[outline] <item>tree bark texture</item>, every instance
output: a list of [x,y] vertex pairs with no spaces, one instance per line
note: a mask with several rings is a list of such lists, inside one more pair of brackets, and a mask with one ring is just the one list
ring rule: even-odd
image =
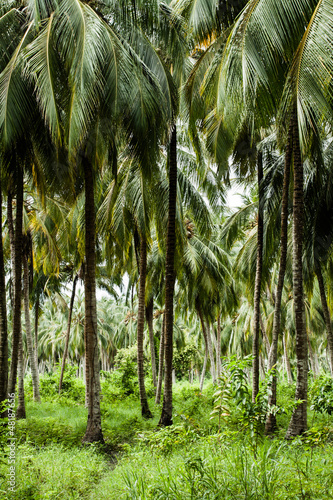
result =
[[199,299],[197,297],[196,302],[196,310],[200,320],[201,325],[205,343],[205,347],[208,353],[210,359],[211,367],[211,373],[213,381],[213,383],[217,383],[216,382],[215,361],[213,352],[212,341],[210,335],[209,328],[206,328]]
[[[280,262],[278,280],[274,303],[274,313],[273,322],[272,341],[269,353],[268,362],[268,370],[271,370],[277,363],[277,357],[278,343],[281,327],[281,308],[282,296],[287,259],[288,235],[288,204],[289,194],[290,170],[293,147],[293,121],[292,119],[289,128],[285,157],[283,187],[281,210],[281,229],[280,252]],[[268,399],[269,406],[276,405],[277,399],[277,378],[275,373],[272,380],[271,393]],[[276,428],[276,416],[270,413],[267,417],[265,425],[265,433],[269,434],[274,432]]]
[[99,363],[98,341],[97,328],[96,284],[96,237],[95,216],[93,165],[86,157],[83,160],[85,179],[85,257],[86,261],[84,282],[85,290],[85,326],[84,324],[87,351],[86,354],[86,363],[88,363],[88,379],[86,382],[88,389],[88,416],[87,427],[83,442],[104,442],[101,425],[100,398]]
[[151,358],[152,374],[153,384],[156,389],[157,385],[157,374],[156,367],[155,344],[154,340],[153,319],[153,314],[154,304],[153,297],[149,302],[146,308],[146,320],[148,325],[149,335],[149,342],[150,346]]
[[260,322],[260,309],[261,287],[262,277],[263,255],[263,229],[264,225],[263,221],[262,198],[261,193],[262,189],[261,184],[263,177],[263,159],[262,152],[258,152],[257,163],[257,174],[259,198],[258,207],[257,239],[257,253],[256,270],[254,294],[254,306],[253,329],[253,343],[252,347],[253,361],[253,376],[252,381],[253,385],[252,392],[252,400],[254,403],[259,390],[259,344]]
[[217,377],[218,379],[221,375],[221,318],[220,313],[218,313],[217,318],[217,346],[216,355],[217,373]]
[[[2,233],[1,231],[0,244],[0,403],[8,398],[8,335],[7,320],[6,297],[5,275]],[[0,223],[2,229],[2,196],[1,175],[0,171]],[[1,411],[0,416],[1,418]]]
[[166,250],[166,267],[165,290],[165,373],[164,394],[162,412],[159,423],[161,425],[167,426],[172,425],[172,374],[173,352],[173,318],[174,314],[173,309],[174,287],[175,281],[175,271],[174,267],[176,239],[175,228],[177,191],[177,137],[176,124],[174,124],[172,131],[170,143],[169,166],[169,195],[168,218]]
[[13,320],[12,350],[11,355],[11,362],[9,382],[8,393],[15,393],[15,389],[17,376],[17,371],[19,351],[19,346],[21,331],[21,289],[22,267],[22,234],[23,212],[23,169],[18,166],[17,181],[16,215],[15,226],[15,238],[13,268],[14,266],[14,297]]
[[24,305],[25,323],[26,339],[32,377],[33,395],[35,402],[40,402],[39,381],[39,375],[38,371],[37,358],[33,342],[30,319],[29,294],[29,273],[28,260],[26,252],[23,252],[23,273],[24,295]]
[[209,356],[211,365],[211,372],[213,383],[214,384],[216,384],[216,372],[215,365],[214,352],[212,340],[209,323],[207,323],[206,333]]
[[20,331],[19,345],[18,350],[18,404],[16,414],[17,419],[25,419],[26,417],[25,403],[24,384],[24,364],[23,349],[23,345],[22,332]]
[[139,275],[139,290],[138,305],[137,328],[137,356],[138,374],[139,392],[142,416],[145,418],[152,418],[152,414],[149,408],[144,379],[144,351],[143,346],[144,334],[145,312],[145,294],[146,282],[147,260],[147,245],[145,237],[141,235],[140,240],[140,252]]
[[291,384],[293,383],[293,378],[288,352],[285,335],[285,333],[283,333],[282,341],[283,341],[284,358],[285,362],[286,369],[287,373],[288,383]]
[[329,362],[331,374],[333,377],[333,333],[332,329],[330,313],[327,302],[324,281],[322,273],[320,264],[318,262],[315,268],[317,277],[320,293],[322,307],[325,320],[327,335],[327,346]]
[[293,146],[294,168],[293,220],[293,279],[294,307],[296,334],[297,377],[295,399],[303,401],[294,409],[286,436],[288,438],[303,434],[307,429],[307,398],[308,376],[308,350],[306,329],[304,323],[303,271],[302,263],[304,202],[303,199],[303,166],[300,149],[297,116],[295,112],[293,120],[294,121],[293,130]]
[[316,379],[318,375],[318,373],[316,361],[309,337],[308,335],[307,337],[308,348],[310,363],[311,369],[313,373],[313,378]]
[[38,292],[35,305],[35,310],[34,327],[35,347],[35,348],[37,359],[38,362],[38,334],[39,314],[40,300],[40,296],[39,292]]
[[267,357],[269,356],[270,349],[271,347],[266,331],[263,321],[262,315],[260,312],[259,318],[261,331],[262,333],[263,339],[265,346]]
[[7,223],[10,245],[11,260],[10,271],[10,284],[9,282],[10,299],[12,310],[14,309],[14,276],[15,244],[14,222],[13,219],[13,199],[11,190],[9,189],[7,197]]
[[72,315],[75,297],[77,281],[78,281],[78,275],[76,274],[73,281],[72,292],[70,302],[69,313],[68,318],[66,335],[65,342],[65,346],[63,355],[61,371],[59,383],[59,394],[61,393],[62,387],[63,378],[65,369],[66,362],[68,354],[68,350],[70,334]]
[[158,378],[156,391],[155,402],[156,404],[160,404],[161,392],[162,386],[163,374],[165,346],[165,313],[163,316],[161,335],[160,333],[159,359],[158,376]]
[[205,346],[204,362],[203,364],[202,371],[200,379],[200,392],[202,392],[203,388],[206,371],[207,364],[208,358],[208,349],[207,340],[206,336],[204,336]]

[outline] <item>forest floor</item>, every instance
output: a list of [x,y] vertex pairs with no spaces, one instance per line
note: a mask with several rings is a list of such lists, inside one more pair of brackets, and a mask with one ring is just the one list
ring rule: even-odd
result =
[[[95,445],[81,446],[81,440],[85,431],[87,412],[82,403],[80,391],[68,392],[62,397],[52,396],[52,384],[42,382],[42,404],[32,403],[28,386],[26,407],[27,419],[16,422],[16,447],[15,454],[16,478],[15,493],[10,493],[8,487],[8,448],[2,439],[4,452],[0,460],[0,499],[88,499],[93,500],[110,499],[168,499],[172,500],[257,499],[321,499],[325,500],[333,498],[333,417],[309,410],[309,431],[304,437],[285,442],[284,436],[290,415],[287,410],[277,416],[278,430],[273,438],[263,436],[262,420],[257,415],[252,418],[242,410],[229,398],[226,414],[219,419],[218,414],[210,414],[216,405],[215,388],[208,382],[201,395],[197,384],[179,382],[174,387],[174,425],[168,428],[157,428],[161,408],[150,398],[149,405],[155,417],[149,421],[141,418],[138,398],[133,394],[112,399],[106,389],[101,408],[106,446]],[[294,386],[279,385],[278,405],[288,409],[293,398]]]

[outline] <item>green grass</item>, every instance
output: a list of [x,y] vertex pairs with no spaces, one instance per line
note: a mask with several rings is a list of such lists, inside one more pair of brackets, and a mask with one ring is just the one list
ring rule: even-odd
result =
[[[81,440],[86,429],[87,409],[70,399],[69,406],[65,406],[65,400],[38,404],[27,401],[27,420],[17,422],[17,459],[16,466],[17,488],[16,495],[7,498],[24,499],[91,499],[141,499],[199,500],[229,499],[238,500],[301,499],[326,500],[333,497],[333,476],[332,417],[309,413],[309,426],[315,426],[305,439],[285,442],[283,438],[290,415],[278,415],[279,431],[274,439],[259,437],[257,447],[250,432],[237,419],[237,414],[222,423],[221,433],[216,418],[211,419],[214,389],[208,382],[202,395],[197,386],[182,382],[174,386],[174,426],[163,429],[157,429],[161,408],[149,400],[154,419],[142,420],[138,398],[133,395],[109,403],[105,397],[101,404],[103,431],[107,446],[81,446]],[[0,460],[0,499],[5,498],[7,463]],[[293,396],[293,389],[281,387],[279,389],[279,403],[287,406]]]
[[115,470],[107,474],[90,495],[91,500],[102,498],[113,499],[172,499],[177,500],[230,499],[298,499],[309,498],[326,500],[333,497],[333,459],[331,447],[314,451],[302,450],[288,443],[270,442],[266,441],[260,446],[256,458],[247,445],[239,441],[222,443],[218,438],[202,440],[186,449],[178,449],[168,456],[153,453],[149,450],[137,448],[122,458]]
[[108,470],[108,464],[105,457],[92,448],[88,449],[68,448],[53,444],[43,448],[36,448],[30,445],[21,445],[18,450],[16,468],[16,495],[11,497],[19,500],[38,499],[76,499],[87,498],[89,493]]

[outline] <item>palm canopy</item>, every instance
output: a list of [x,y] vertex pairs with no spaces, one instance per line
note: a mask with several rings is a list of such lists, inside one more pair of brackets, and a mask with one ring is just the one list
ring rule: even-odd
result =
[[282,3],[274,0],[250,0],[240,14],[222,49],[216,53],[202,86],[202,92],[213,92],[217,116],[226,116],[226,108],[232,105],[241,110],[245,105],[247,110],[252,109],[257,119],[265,121],[280,108],[279,123],[283,131],[285,118],[296,106],[301,140],[304,149],[309,131],[329,117],[331,90],[330,82],[333,71],[333,62],[330,35],[332,28],[332,6],[330,1],[310,1],[300,0]]
[[[32,82],[38,105],[53,138],[56,143],[66,142],[70,152],[74,152],[94,129],[97,113],[103,123],[99,125],[104,133],[113,128],[115,119],[121,114],[133,148],[137,147],[144,136],[151,147],[160,129],[159,123],[167,123],[170,105],[155,76],[108,22],[87,3],[78,1],[56,0],[52,1],[27,2],[23,12],[12,9],[4,15],[19,19],[16,36],[4,48],[10,55],[9,61],[5,61],[0,78],[0,128],[6,141],[21,131],[30,105],[31,93],[25,88]],[[10,35],[3,19],[5,35]],[[6,43],[5,37],[1,42]]]

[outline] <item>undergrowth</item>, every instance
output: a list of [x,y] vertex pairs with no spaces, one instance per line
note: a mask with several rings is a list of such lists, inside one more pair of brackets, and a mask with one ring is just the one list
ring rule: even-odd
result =
[[279,383],[277,415],[279,429],[274,439],[263,436],[263,417],[267,409],[267,392],[270,383],[263,384],[257,402],[251,405],[251,395],[241,368],[233,366],[231,361],[230,367],[226,366],[218,388],[207,382],[202,394],[197,384],[178,382],[174,387],[174,425],[167,428],[158,428],[161,406],[156,406],[152,397],[148,402],[155,418],[149,420],[142,419],[139,402],[135,390],[126,395],[118,386],[112,388],[112,378],[105,376],[101,386],[106,388],[101,405],[103,430],[106,446],[82,446],[81,441],[87,423],[87,414],[81,392],[77,390],[81,383],[70,374],[65,385],[66,391],[61,397],[57,396],[57,374],[50,375],[41,383],[43,403],[39,404],[32,402],[28,391],[26,420],[18,421],[16,428],[17,445],[16,452],[16,492],[14,496],[6,496],[7,467],[6,460],[8,450],[3,438],[1,442],[3,458],[0,462],[0,498],[35,499],[141,499],[199,500],[230,499],[256,499],[260,500],[309,499],[317,500],[333,498],[332,399],[332,385],[330,377],[321,377],[312,384],[309,391],[309,432],[290,443],[283,439],[293,403],[294,388]]

